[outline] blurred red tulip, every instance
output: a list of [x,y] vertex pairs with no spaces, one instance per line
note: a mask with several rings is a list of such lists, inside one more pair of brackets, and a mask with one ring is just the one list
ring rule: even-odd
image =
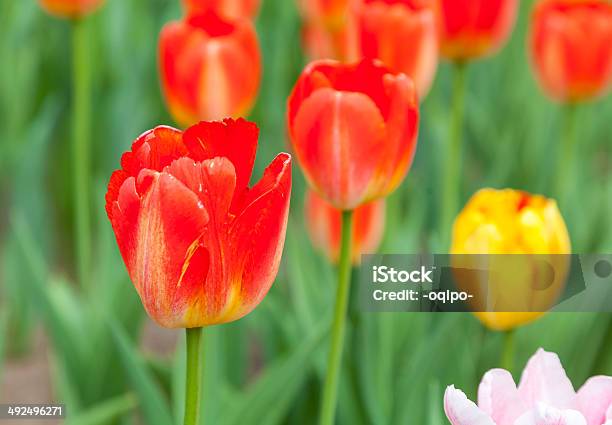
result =
[[[332,262],[337,262],[339,257],[341,233],[341,212],[310,190],[306,193],[305,208],[305,219],[313,245],[322,251]],[[374,253],[377,249],[383,237],[385,218],[385,200],[378,200],[361,206],[355,209],[352,233],[352,240],[353,244],[351,250],[353,264],[360,264],[361,254]]]
[[227,117],[237,117],[247,114],[255,101],[260,83],[261,61],[259,46],[254,28],[248,19],[228,20],[219,16],[214,12],[209,11],[203,14],[194,14],[181,21],[172,22],[166,25],[161,32],[159,45],[161,74],[162,83],[169,108],[176,121],[185,127],[201,120],[217,120]]
[[259,10],[260,0],[183,0],[187,14],[198,14],[210,10],[214,10],[223,16],[230,19],[249,18],[254,18]]
[[469,60],[492,54],[502,46],[509,36],[516,20],[519,0],[437,0],[439,13],[439,31],[441,47],[441,55],[449,60],[460,61]]
[[438,40],[434,5],[432,0],[363,0],[363,4],[358,10],[360,34],[361,55],[366,58],[381,59],[393,72],[402,72],[414,79],[420,99],[426,95],[433,81],[437,66],[438,58]]
[[381,63],[365,60],[351,66],[329,60],[313,62],[304,69],[291,94],[288,103],[288,119],[289,131],[295,152],[306,177],[312,187],[337,209],[346,210],[353,209],[367,202],[386,196],[397,187],[410,167],[416,146],[419,114],[417,95],[411,79],[404,74],[392,74]]
[[77,18],[88,14],[94,11],[104,3],[104,0],[39,0],[42,7],[51,14],[65,18]]
[[114,230],[120,251],[131,278],[148,314],[163,327],[197,327],[237,320],[254,309],[267,293],[277,273],[284,243],[291,187],[291,157],[284,153],[279,154],[265,171],[262,179],[253,188],[248,187],[257,148],[258,129],[254,124],[241,119],[237,121],[227,119],[223,122],[202,122],[182,132],[169,127],[158,127],[141,135],[121,159],[122,169],[115,171],[111,177],[106,198],[106,210]]
[[306,55],[310,60],[329,59],[333,59],[345,62],[351,62],[359,59],[358,46],[358,36],[353,20],[347,20],[346,25],[339,30],[335,31],[329,31],[322,25],[316,22],[307,22],[304,26],[302,36],[303,45]]
[[334,31],[340,29],[344,26],[348,10],[351,4],[354,0],[298,0],[299,6],[303,16],[307,21],[322,24],[328,30]]
[[585,1],[565,0],[545,0],[538,3],[534,8],[530,41],[530,51],[535,72],[542,87],[548,95],[557,100],[567,102],[585,100],[601,95],[609,88],[612,75],[612,4],[607,1],[589,0]]

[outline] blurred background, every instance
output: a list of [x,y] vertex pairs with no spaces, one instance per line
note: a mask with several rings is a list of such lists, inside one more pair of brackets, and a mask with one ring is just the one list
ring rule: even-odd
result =
[[[0,0],[0,255],[0,403],[66,403],[68,424],[133,424],[164,425],[181,422],[183,401],[184,349],[182,332],[162,330],[148,320],[124,267],[103,205],[109,174],[118,167],[120,156],[140,133],[161,123],[174,125],[164,106],[158,78],[157,41],[162,24],[181,16],[179,0],[111,0],[90,18],[93,80],[93,179],[94,281],[85,291],[75,286],[70,141],[70,24],[43,13],[36,1]],[[239,322],[206,329],[202,408],[204,424],[310,424],[316,421],[327,352],[326,338],[335,289],[334,268],[308,244],[302,205],[306,186],[296,165],[290,218],[281,270],[272,290],[258,309]],[[446,424],[441,400],[445,386],[453,383],[473,399],[482,373],[498,364],[503,336],[485,329],[469,314],[366,314],[352,307],[338,411],[341,424]],[[530,70],[525,41],[531,1],[524,0],[510,41],[498,55],[471,64],[467,79],[463,203],[481,187],[511,187],[547,195],[561,128],[560,108],[541,93]],[[441,62],[431,93],[422,103],[420,136],[415,162],[403,185],[388,199],[386,232],[380,253],[446,252],[435,233],[439,160],[448,132],[451,79],[449,64]],[[611,96],[580,107],[578,119],[579,156],[575,197],[562,212],[568,225],[574,253],[612,253],[612,124]],[[264,0],[256,23],[263,54],[263,80],[257,104],[250,117],[262,130],[254,175],[258,177],[277,152],[288,148],[285,115],[286,98],[306,61],[301,48],[301,20],[295,3],[289,0]],[[551,314],[517,330],[515,376],[538,346],[558,353],[576,388],[594,373],[612,374],[611,314]]]

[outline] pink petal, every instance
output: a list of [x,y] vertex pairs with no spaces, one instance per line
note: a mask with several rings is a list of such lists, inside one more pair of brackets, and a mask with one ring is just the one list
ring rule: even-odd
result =
[[528,406],[534,406],[539,402],[562,409],[568,409],[575,408],[576,404],[576,395],[571,382],[567,377],[559,358],[556,354],[539,349],[531,358],[523,372],[518,389],[520,395]]
[[[587,421],[588,425],[600,425],[604,423],[606,418],[606,410],[612,409],[612,377],[608,376],[596,376],[591,378],[582,386],[578,392],[577,399],[578,407],[585,417]],[[606,419],[612,419],[610,416]]]
[[490,415],[497,425],[512,425],[517,418],[527,410],[527,406],[521,398],[519,394],[515,383],[511,374],[507,371],[503,369],[492,369],[485,374],[479,386],[478,393],[478,405],[481,410]]
[[564,410],[560,410],[542,403],[538,403],[534,409],[521,416],[513,425],[587,425],[586,421],[580,412],[570,409]]
[[496,425],[490,417],[486,413],[481,410],[470,400],[466,396],[462,391],[455,388],[453,384],[446,389],[444,397],[444,409],[447,417],[452,425]]

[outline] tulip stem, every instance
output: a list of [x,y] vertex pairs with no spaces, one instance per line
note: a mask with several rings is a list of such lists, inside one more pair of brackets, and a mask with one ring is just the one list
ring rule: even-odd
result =
[[200,424],[199,419],[202,366],[200,361],[201,351],[201,344],[202,328],[186,328],[186,380],[184,425],[195,425]]
[[452,114],[450,126],[450,132],[446,152],[444,167],[441,173],[443,177],[442,191],[441,214],[442,219],[440,229],[442,233],[442,241],[448,246],[448,242],[451,238],[451,234],[452,222],[458,210],[459,196],[461,185],[462,143],[463,135],[464,107],[464,101],[466,88],[466,63],[458,62],[453,65],[452,104]]
[[73,112],[72,121],[72,137],[74,208],[74,237],[77,278],[81,287],[86,287],[89,278],[91,253],[90,203],[90,154],[89,150],[90,136],[91,101],[91,74],[89,52],[89,36],[87,22],[83,19],[76,19],[73,23],[72,31],[73,79],[72,108]]
[[338,268],[338,282],[331,339],[331,343],[328,360],[328,366],[323,390],[319,425],[330,425],[334,423],[338,394],[339,379],[344,342],[351,276],[351,256],[353,211],[342,211],[342,222],[340,256]]
[[574,181],[573,180],[575,168],[575,161],[576,125],[577,105],[570,103],[563,106],[563,122],[560,152],[559,153],[558,162],[556,167],[555,192],[558,201],[561,207],[564,206],[568,196],[570,196]]
[[512,372],[514,365],[515,341],[515,329],[511,329],[503,332],[503,348],[501,360],[501,367],[511,372]]

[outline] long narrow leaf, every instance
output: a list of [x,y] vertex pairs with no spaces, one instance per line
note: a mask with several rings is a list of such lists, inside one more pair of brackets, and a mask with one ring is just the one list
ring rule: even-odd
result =
[[108,320],[114,340],[117,345],[124,369],[134,391],[138,395],[140,409],[145,419],[146,425],[169,425],[173,423],[173,419],[166,399],[165,399],[159,386],[155,381],[152,374],[146,367],[145,363],[134,347],[130,342],[123,330],[111,317]]

